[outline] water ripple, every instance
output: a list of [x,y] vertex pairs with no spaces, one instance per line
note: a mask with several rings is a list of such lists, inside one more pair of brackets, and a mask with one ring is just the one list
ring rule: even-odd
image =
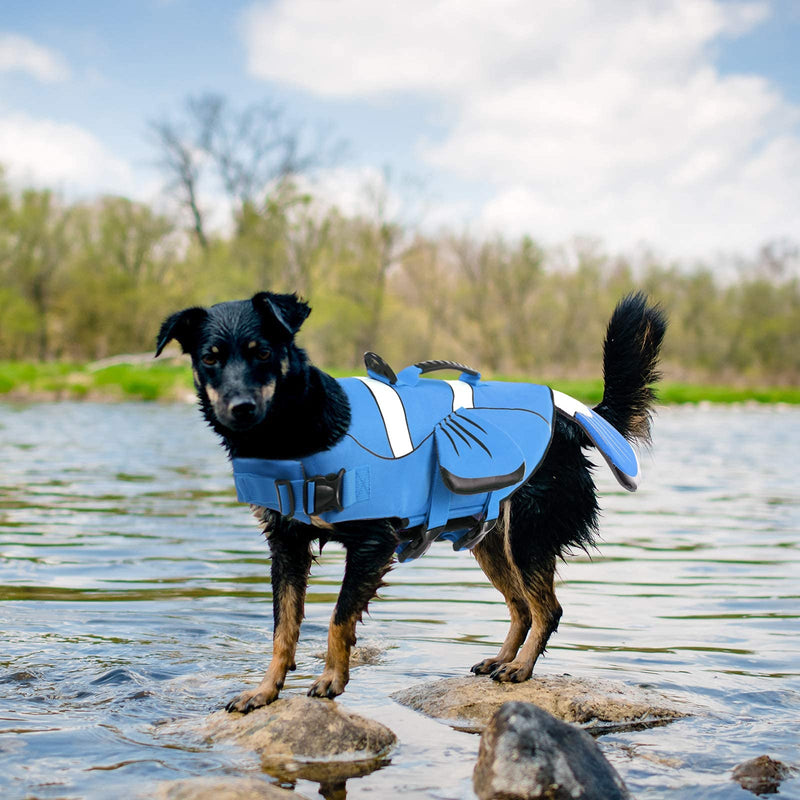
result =
[[[254,767],[247,754],[220,749],[163,725],[164,720],[199,718],[220,707],[248,681],[258,680],[267,662],[272,625],[268,549],[245,509],[236,503],[226,458],[192,407],[66,404],[0,407],[0,749],[4,762],[0,785],[2,797],[127,796],[170,778]],[[763,752],[796,763],[796,710],[800,702],[800,648],[797,637],[800,504],[793,459],[800,450],[800,412],[741,409],[667,409],[658,416],[653,452],[643,455],[644,484],[634,497],[620,491],[603,469],[596,472],[604,507],[600,548],[569,559],[560,569],[558,594],[566,613],[539,671],[610,677],[679,695],[697,714],[670,727],[607,736],[600,742],[637,797],[729,797],[731,766]],[[468,666],[498,648],[506,633],[506,606],[470,557],[438,544],[422,561],[394,569],[360,630],[361,640],[385,653],[378,663],[356,667],[342,704],[388,723],[402,740],[388,768],[348,783],[348,796],[471,797],[470,776],[478,739],[422,718],[388,700],[390,693],[415,681],[464,674]],[[329,545],[313,571],[296,670],[287,681],[287,691],[304,691],[321,667],[319,657],[344,566],[342,549]],[[800,796],[800,782],[793,778],[782,787],[782,796]],[[297,789],[316,798],[315,785],[301,782]]]

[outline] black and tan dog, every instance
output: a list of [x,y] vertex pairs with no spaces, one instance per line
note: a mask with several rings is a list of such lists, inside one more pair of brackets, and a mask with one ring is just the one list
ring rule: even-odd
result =
[[[208,308],[190,307],[171,316],[161,325],[156,355],[174,338],[192,358],[194,378],[202,411],[232,457],[295,459],[329,448],[347,433],[351,417],[347,399],[335,379],[310,364],[304,351],[295,344],[295,336],[311,309],[294,295],[262,292],[247,300],[222,303]],[[590,464],[583,450],[592,444],[578,426],[558,414],[550,447],[540,468],[505,503],[498,525],[472,551],[492,584],[503,594],[510,612],[511,627],[499,652],[473,666],[472,671],[507,683],[527,680],[563,614],[554,590],[555,562],[572,548],[592,546],[597,527],[598,508]],[[274,622],[272,659],[261,683],[228,703],[228,709],[246,712],[274,701],[283,686],[287,671],[295,668],[295,657],[312,555],[311,544],[316,540],[341,542],[346,549],[346,565],[341,590],[331,618],[325,669],[308,691],[313,696],[333,698],[343,692],[349,678],[349,656],[356,639],[356,625],[392,564],[394,553],[404,535],[396,518],[309,526],[264,509],[258,512],[270,544]],[[622,299],[610,319],[604,345],[604,397],[595,410],[631,441],[648,442],[650,433],[650,414],[654,398],[650,385],[658,380],[657,359],[666,327],[665,315],[638,293]]]

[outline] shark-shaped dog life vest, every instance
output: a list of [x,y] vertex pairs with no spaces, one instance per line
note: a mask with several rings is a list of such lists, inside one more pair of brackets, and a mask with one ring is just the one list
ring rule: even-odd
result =
[[[370,353],[365,355],[368,377],[338,379],[351,407],[351,424],[345,436],[330,449],[295,460],[233,458],[233,470],[238,499],[310,524],[400,517],[406,538],[397,549],[401,562],[421,556],[436,539],[449,539],[456,550],[472,548],[492,529],[498,517],[500,503],[527,481],[543,461],[551,440],[556,412],[575,420],[603,455],[622,487],[634,492],[638,485],[639,467],[636,454],[622,435],[599,415],[571,397],[542,385],[482,380],[478,372],[455,362],[429,361],[409,366],[396,375],[380,357]],[[462,371],[458,380],[420,380],[421,374],[439,369],[457,369]]]

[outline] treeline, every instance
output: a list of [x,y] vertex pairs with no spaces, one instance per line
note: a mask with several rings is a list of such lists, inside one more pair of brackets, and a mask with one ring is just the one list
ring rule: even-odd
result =
[[765,246],[759,254],[720,277],[707,266],[677,268],[645,253],[635,258],[608,254],[595,242],[579,240],[558,249],[544,249],[533,239],[478,238],[468,233],[422,234],[394,221],[387,212],[386,190],[375,190],[364,214],[348,216],[313,199],[288,175],[275,182],[265,201],[243,195],[234,207],[234,223],[226,233],[211,233],[179,209],[169,215],[123,197],[104,197],[91,202],[67,202],[51,191],[31,188],[19,191],[0,184],[0,359],[94,360],[118,354],[151,351],[161,318],[180,307],[248,296],[261,288],[299,292],[314,308],[301,339],[316,361],[332,367],[358,367],[364,350],[377,351],[398,367],[422,358],[451,358],[475,365],[490,374],[597,376],[604,325],[617,298],[632,289],[643,289],[666,307],[672,321],[665,347],[666,370],[672,377],[735,382],[797,384],[800,375],[800,289],[797,248],[785,243]]

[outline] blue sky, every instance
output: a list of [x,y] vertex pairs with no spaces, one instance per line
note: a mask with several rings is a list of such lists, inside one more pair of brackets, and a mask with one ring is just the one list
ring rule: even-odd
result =
[[[161,180],[147,122],[175,114],[189,96],[212,90],[238,105],[276,98],[297,121],[329,127],[349,144],[347,159],[320,179],[326,198],[351,206],[365,181],[378,180],[382,167],[420,180],[424,187],[425,225],[532,236],[548,243],[564,242],[574,235],[595,235],[616,251],[646,243],[667,256],[690,258],[735,251],[749,253],[769,239],[800,236],[800,0],[622,0],[555,2],[534,0],[407,0],[402,4],[357,0],[281,0],[225,3],[160,0],[108,3],[4,0],[0,12],[0,159],[12,182],[53,186],[73,198],[114,191],[154,203],[160,199]],[[207,205],[223,204],[209,189]]]

